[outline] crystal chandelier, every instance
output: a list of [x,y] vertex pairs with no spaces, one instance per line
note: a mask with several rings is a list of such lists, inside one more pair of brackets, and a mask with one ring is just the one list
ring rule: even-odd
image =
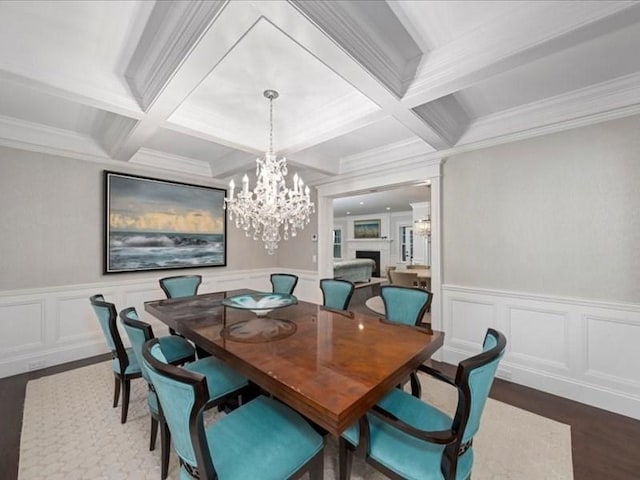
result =
[[237,228],[242,227],[247,237],[252,236],[254,240],[262,240],[268,253],[272,256],[281,239],[287,240],[289,236],[295,237],[298,229],[302,229],[310,220],[310,215],[315,212],[314,204],[310,200],[310,189],[296,173],[293,178],[293,188],[287,188],[286,184],[287,166],[285,157],[278,158],[273,149],[273,100],[280,96],[276,90],[265,90],[264,95],[270,102],[269,119],[270,125],[269,148],[264,157],[256,160],[257,185],[251,192],[249,188],[249,180],[246,173],[242,180],[242,191],[234,197],[235,184],[233,180],[229,183],[229,197],[225,198],[225,207],[229,212],[229,217],[232,221],[235,215],[235,224]]
[[431,222],[430,217],[428,214],[427,217],[419,220],[414,221],[414,231],[418,236],[425,237],[431,237]]

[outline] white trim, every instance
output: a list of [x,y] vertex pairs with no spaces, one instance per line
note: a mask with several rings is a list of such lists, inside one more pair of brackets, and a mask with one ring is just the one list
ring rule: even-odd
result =
[[518,7],[445,45],[430,51],[419,68],[415,79],[401,101],[408,109],[427,103],[468,87],[475,83],[536,60],[542,57],[550,50],[557,51],[579,42],[588,40],[620,28],[637,15],[640,8],[637,2],[619,1],[601,2],[564,2],[558,3],[536,2],[520,3]]
[[[446,332],[445,343],[442,353],[444,361],[454,364],[481,351],[482,337],[486,328],[492,327],[504,332],[508,339],[507,351],[499,369],[498,376],[517,383],[634,418],[640,419],[640,374],[635,366],[639,355],[636,347],[640,339],[640,305],[606,301],[487,289],[447,284],[442,286],[442,297],[444,304],[442,329]],[[550,328],[541,328],[539,323],[544,324]]]
[[640,72],[625,76],[524,105],[519,106],[477,119],[459,140],[460,145],[482,142],[495,137],[508,137],[510,141],[550,133],[591,123],[600,122],[640,113]]
[[189,53],[215,21],[228,2],[211,0],[207,2],[174,2],[155,4],[148,23],[124,75],[138,101],[144,110],[148,109]]
[[212,177],[211,167],[209,162],[167,153],[145,148],[140,148],[136,154],[132,158],[128,163],[143,165],[171,171],[180,171],[186,174],[198,176]]
[[[118,311],[133,305],[145,321],[149,321],[157,332],[165,325],[144,312],[144,300],[165,298],[159,286],[157,271],[152,277],[124,279],[120,276],[110,276],[105,281],[93,283],[7,291],[0,292],[0,322],[4,327],[3,344],[8,346],[0,349],[0,378],[108,352],[105,341],[89,302],[89,296],[99,293],[104,294],[106,299],[115,303]],[[199,293],[240,288],[250,288],[263,291],[271,291],[270,274],[275,272],[294,273],[300,278],[294,294],[302,300],[317,303],[321,298],[317,272],[274,267],[249,270],[235,270],[221,269],[214,272],[196,272],[204,277]]]

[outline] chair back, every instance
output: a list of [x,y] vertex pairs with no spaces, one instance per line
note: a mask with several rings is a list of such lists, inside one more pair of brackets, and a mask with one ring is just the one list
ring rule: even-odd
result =
[[327,279],[320,279],[320,286],[323,296],[323,305],[330,308],[341,310],[347,310],[355,288],[354,284],[350,281],[337,279]]
[[105,302],[103,294],[97,294],[90,297],[90,302],[97,316],[99,323],[104,335],[108,348],[111,350],[113,358],[117,360],[119,364],[121,373],[124,373],[129,365],[129,359],[118,330],[116,321],[117,317],[116,307],[113,303]]
[[151,325],[140,320],[134,307],[124,309],[120,313],[120,319],[129,338],[133,352],[141,368],[141,373],[144,379],[150,384],[151,382],[143,362],[142,351],[144,343],[154,337],[153,331]]
[[274,273],[276,274],[271,274],[270,278],[272,286],[272,292],[275,293],[292,294],[297,284],[298,280],[298,276],[290,274],[278,273]]
[[386,276],[389,282],[389,283],[393,283],[390,272],[396,270],[396,266],[387,266],[385,272],[386,272]]
[[420,324],[425,312],[431,303],[432,293],[423,289],[401,286],[395,285],[384,285],[380,288],[385,310],[385,318],[390,321],[407,325],[416,326]]
[[160,346],[158,339],[151,339],[144,344],[142,349],[143,361],[161,404],[164,417],[168,425],[173,445],[179,457],[187,466],[187,470],[198,469],[201,478],[216,478],[210,454],[206,445],[201,439],[205,438],[202,411],[208,399],[207,381],[205,377],[201,374],[168,364]]
[[178,298],[195,296],[202,281],[202,275],[184,275],[182,276],[178,276],[166,277],[159,280],[160,286],[168,298]]
[[459,391],[459,400],[452,427],[453,431],[458,432],[458,437],[456,441],[445,448],[443,465],[449,465],[449,474],[447,478],[455,478],[458,463],[465,453],[471,447],[473,438],[479,430],[480,420],[500,361],[504,354],[507,342],[506,338],[502,333],[492,329],[488,329],[483,344],[483,352],[460,362],[457,369],[455,381]]
[[391,277],[391,283],[395,285],[410,287],[417,285],[418,279],[418,274],[415,272],[393,270],[389,272]]

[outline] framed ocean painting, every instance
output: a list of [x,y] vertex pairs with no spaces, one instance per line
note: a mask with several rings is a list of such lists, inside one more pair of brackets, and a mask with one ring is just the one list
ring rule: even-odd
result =
[[222,189],[163,180],[109,171],[105,171],[105,230],[106,234],[105,259],[105,273],[113,273],[218,266],[226,266],[226,213],[223,207],[226,190]]
[[357,239],[380,238],[380,222],[379,218],[374,220],[354,220],[354,238]]

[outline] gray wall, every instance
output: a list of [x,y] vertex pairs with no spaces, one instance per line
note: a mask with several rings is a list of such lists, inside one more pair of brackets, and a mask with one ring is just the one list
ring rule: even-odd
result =
[[446,162],[443,171],[443,248],[444,284],[636,303],[640,302],[640,115],[450,157]]
[[[0,147],[0,291],[98,282],[105,279],[144,277],[158,277],[168,272],[131,273],[103,276],[103,219],[104,211],[103,170],[107,169],[205,185],[212,185],[204,181],[196,181],[170,174],[157,174],[135,168],[125,163],[102,164]],[[268,256],[261,244],[245,237],[243,232],[228,221],[227,269],[248,269],[276,266],[278,260],[276,255]],[[179,270],[173,272],[192,273],[224,270],[224,266],[215,268]]]
[[[277,263],[279,267],[286,268],[317,271],[317,240],[313,240],[311,236],[316,235],[318,230],[317,223],[317,215],[315,212],[311,217],[309,222],[302,231],[298,231],[296,237],[290,237],[288,240],[279,242],[279,247],[277,251]],[[311,201],[314,202],[317,211],[317,192],[315,188],[311,188]],[[312,260],[315,255],[316,261]],[[289,181],[290,186],[292,181]]]

